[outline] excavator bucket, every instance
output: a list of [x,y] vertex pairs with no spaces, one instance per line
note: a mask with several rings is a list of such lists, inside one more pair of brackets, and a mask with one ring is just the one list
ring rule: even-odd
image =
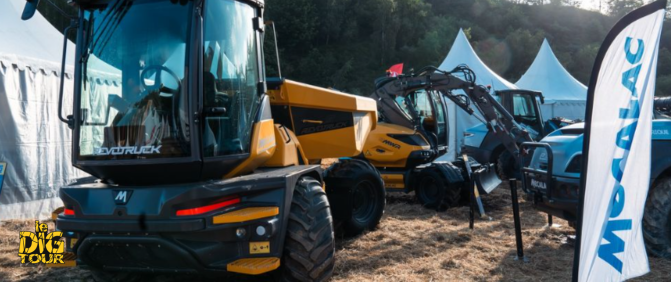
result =
[[472,178],[473,177],[480,193],[488,194],[494,190],[500,183],[501,185],[501,180],[498,176],[495,169],[493,164],[487,164],[474,171]]

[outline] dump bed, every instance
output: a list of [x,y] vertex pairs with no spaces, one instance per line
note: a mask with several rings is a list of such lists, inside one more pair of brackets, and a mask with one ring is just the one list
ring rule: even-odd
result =
[[308,159],[313,160],[328,158],[355,156],[362,153],[363,146],[370,131],[377,126],[377,103],[372,99],[309,85],[289,80],[269,80],[268,85],[272,114],[275,122],[284,125],[295,133]]

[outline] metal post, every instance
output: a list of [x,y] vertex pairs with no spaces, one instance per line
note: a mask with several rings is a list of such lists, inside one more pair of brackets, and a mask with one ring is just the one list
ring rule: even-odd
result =
[[512,205],[513,209],[514,223],[516,241],[517,251],[517,255],[515,260],[522,260],[527,263],[529,261],[525,258],[523,252],[523,243],[521,231],[521,225],[520,221],[518,200],[517,191],[517,186],[516,179],[509,179],[509,184],[511,191]]
[[469,227],[470,229],[474,229],[474,223],[475,203],[475,196],[473,187],[474,183],[473,177],[472,176],[470,182],[469,180],[470,186],[469,184],[470,195],[469,200],[470,198],[469,205],[470,203],[469,216]]
[[548,214],[548,227],[552,227],[553,225],[553,218],[551,214]]

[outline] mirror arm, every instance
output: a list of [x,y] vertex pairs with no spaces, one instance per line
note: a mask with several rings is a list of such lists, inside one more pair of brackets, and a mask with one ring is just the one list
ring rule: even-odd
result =
[[59,99],[58,108],[58,117],[62,122],[67,123],[70,129],[74,129],[74,122],[70,115],[67,119],[62,117],[62,109],[64,89],[65,73],[67,51],[68,35],[71,30],[78,27],[78,20],[71,18],[71,22],[69,26],[64,30],[63,49],[61,66],[60,79]]
[[267,21],[263,24],[267,25],[271,25],[273,30],[274,43],[276,58],[277,63],[278,77],[282,78],[281,72],[281,68],[277,40],[276,30],[275,26],[274,21]]

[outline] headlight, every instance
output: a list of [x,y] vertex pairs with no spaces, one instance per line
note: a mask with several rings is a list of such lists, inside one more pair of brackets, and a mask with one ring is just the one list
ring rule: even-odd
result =
[[371,130],[372,126],[370,115],[365,112],[355,112],[353,115],[356,141],[357,149],[361,150],[365,141],[365,139],[368,135]]

